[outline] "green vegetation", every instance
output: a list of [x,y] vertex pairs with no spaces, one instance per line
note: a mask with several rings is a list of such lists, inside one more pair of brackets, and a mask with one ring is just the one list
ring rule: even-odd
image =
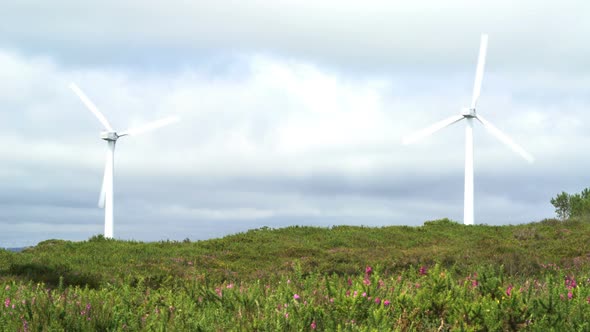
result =
[[217,331],[246,330],[267,331],[290,330],[370,331],[525,330],[590,330],[590,219],[571,218],[564,222],[554,219],[517,226],[465,226],[446,219],[428,222],[422,227],[397,226],[377,228],[342,226],[330,228],[294,227],[279,229],[263,228],[214,240],[148,243],[110,240],[97,236],[83,242],[49,240],[18,253],[0,251],[0,313],[0,324],[5,330],[24,331],[137,331]]
[[551,204],[555,207],[555,211],[558,217],[562,220],[566,220],[570,218],[583,217],[590,216],[590,188],[586,188],[580,193],[570,194],[563,192],[550,200]]

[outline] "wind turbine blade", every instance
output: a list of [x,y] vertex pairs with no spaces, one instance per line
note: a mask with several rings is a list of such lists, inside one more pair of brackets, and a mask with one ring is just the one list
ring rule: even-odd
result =
[[111,132],[114,132],[113,128],[105,117],[98,109],[94,104],[75,83],[71,83],[69,86],[79,97],[85,105],[98,119],[105,128],[106,129]]
[[179,118],[175,116],[172,116],[149,123],[140,127],[134,128],[129,129],[120,133],[119,132],[119,136],[132,135],[137,135],[149,131],[168,125],[179,121]]
[[105,199],[106,193],[104,181],[102,186],[101,191],[99,198],[98,205],[99,208],[104,209],[105,205]]
[[437,131],[450,125],[463,119],[464,119],[464,115],[456,115],[441,121],[434,124],[411,135],[404,137],[402,141],[404,145],[405,144],[409,144],[420,140],[432,134]]
[[103,179],[99,196],[98,207],[100,208],[104,208],[105,206],[105,200],[106,196],[107,184],[109,168],[110,164],[108,156],[107,159],[104,171]]
[[106,187],[106,173],[105,176],[103,178],[103,182],[101,187],[101,191],[99,195],[98,207],[100,208],[104,208],[105,206]]
[[481,122],[486,129],[493,135],[509,147],[514,151],[522,156],[526,160],[531,163],[535,160],[534,159],[531,154],[526,151],[520,146],[514,142],[506,135],[484,118],[477,114],[476,119]]
[[483,77],[485,64],[488,40],[488,34],[482,34],[481,37],[479,55],[477,67],[472,98],[471,109],[475,109],[480,94]]

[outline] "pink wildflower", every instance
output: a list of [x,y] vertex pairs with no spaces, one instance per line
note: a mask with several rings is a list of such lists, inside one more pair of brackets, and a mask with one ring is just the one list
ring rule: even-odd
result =
[[511,285],[509,285],[506,290],[506,294],[507,296],[511,296],[511,292],[513,288],[513,286]]
[[367,295],[366,291],[365,293],[364,291],[362,294],[362,297],[366,297]]
[[301,297],[297,294],[294,294],[293,296],[294,300],[299,300],[300,298]]
[[570,292],[568,292],[567,296],[569,300],[571,300],[573,296],[573,294],[570,290]]
[[565,282],[565,286],[570,290],[576,287],[577,285],[577,284],[574,277],[571,277],[567,276]]
[[315,322],[316,321],[312,321],[311,326],[310,324],[311,329],[315,330],[317,326]]
[[384,306],[389,306],[391,302],[388,300],[386,300],[383,302]]
[[9,307],[11,302],[9,298],[6,298],[4,304],[7,309]]
[[369,266],[367,266],[365,272],[366,275],[369,276],[372,274],[372,268]]
[[366,277],[363,281],[364,284],[366,285],[370,285],[371,283],[370,279]]
[[419,270],[419,274],[421,275],[425,275],[427,274],[427,270],[426,266],[421,266]]
[[375,303],[378,304],[382,303],[381,302],[380,298],[378,297],[375,298]]

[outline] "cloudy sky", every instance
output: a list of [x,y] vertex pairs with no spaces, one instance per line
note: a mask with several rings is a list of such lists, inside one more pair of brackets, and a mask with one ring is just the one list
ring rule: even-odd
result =
[[554,216],[549,199],[561,191],[578,192],[589,185],[590,57],[588,1],[465,1],[303,1],[299,0],[123,1],[106,0],[87,3],[65,0],[45,2],[23,0],[3,3],[0,40],[0,247],[31,245],[48,238],[82,240],[103,232],[104,213],[97,205],[107,145],[99,137],[102,126],[67,86],[75,81],[119,131],[170,115],[179,115],[183,121],[143,135],[122,138],[117,144],[115,190],[115,238],[151,241],[213,238],[262,226],[279,227],[291,225],[421,225],[424,221],[446,217],[462,222],[463,211],[464,123],[456,124],[419,143],[404,147],[401,137],[457,113],[470,102],[481,32],[489,34],[486,69],[478,111],[536,157],[531,165],[494,138],[482,126],[475,126],[475,222],[495,225],[524,223]]

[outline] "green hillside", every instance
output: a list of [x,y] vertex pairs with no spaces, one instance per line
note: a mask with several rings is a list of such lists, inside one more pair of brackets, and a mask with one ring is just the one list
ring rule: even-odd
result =
[[473,267],[482,265],[503,266],[508,275],[534,275],[543,264],[553,263],[566,268],[587,267],[590,261],[590,222],[583,220],[562,222],[555,220],[512,226],[489,226],[483,225],[467,226],[444,219],[425,223],[422,227],[394,226],[376,228],[347,226],[325,228],[296,226],[278,229],[262,228],[217,239],[194,242],[181,242],[169,241],[153,243],[107,240],[99,236],[80,242],[49,240],[18,253],[2,252],[0,270],[3,278],[42,281],[55,285],[61,276],[66,284],[88,285],[94,287],[107,283],[131,282],[135,279],[144,278],[154,287],[167,278],[189,278],[195,274],[204,275],[211,281],[266,279],[293,272],[295,265],[304,273],[317,273],[345,275],[354,274],[367,265],[378,266],[386,273],[395,273],[412,266],[431,265],[437,263],[460,274],[470,271]]
[[0,251],[0,299],[0,326],[13,331],[277,331],[325,330],[330,331],[447,331],[456,330],[479,331],[521,330],[542,331],[590,330],[590,220],[580,219],[565,221],[551,220],[515,226],[465,226],[445,219],[426,223],[419,227],[395,226],[377,228],[344,226],[328,228],[309,227],[263,228],[212,240],[146,243],[130,241],[107,240],[100,236],[81,242],[49,240],[18,253]]

